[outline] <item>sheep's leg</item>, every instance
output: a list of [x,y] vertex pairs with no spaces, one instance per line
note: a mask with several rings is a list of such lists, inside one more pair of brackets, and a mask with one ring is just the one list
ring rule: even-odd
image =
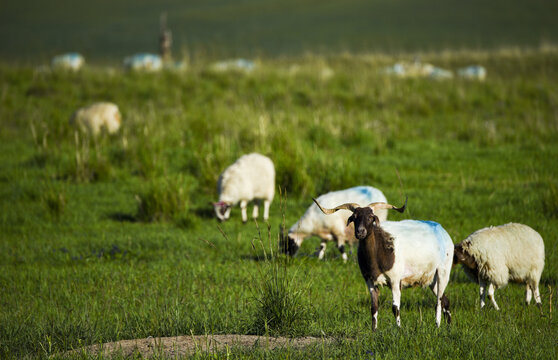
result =
[[316,249],[316,253],[315,254],[318,258],[318,259],[322,260],[324,256],[326,248],[326,240],[322,240],[319,247]]
[[445,288],[445,286],[442,288],[440,281],[439,271],[436,271],[433,282],[431,285],[431,288],[434,293],[436,297],[436,307],[435,311],[436,315],[435,314],[436,323],[437,327],[440,327],[441,322],[442,306],[442,302],[443,288]]
[[444,293],[441,298],[442,311],[447,324],[451,324],[451,317],[450,306],[450,302],[446,295]]
[[537,281],[532,287],[534,295],[536,305],[540,308],[542,307],[542,304],[539,289],[539,285]]
[[499,308],[495,300],[495,296],[494,294],[495,288],[493,284],[491,283],[489,283],[488,288],[488,296],[494,306],[496,310],[499,310]]
[[451,324],[451,320],[450,303],[448,298],[444,294],[445,289],[449,281],[449,274],[446,274],[446,272],[438,270],[435,276],[434,281],[430,287],[434,293],[437,299],[436,310],[436,323],[439,328],[441,321],[441,314],[443,314],[447,324]]
[[263,217],[264,221],[267,221],[269,217],[269,213],[270,203],[272,203],[268,200],[264,200],[263,204],[264,206],[264,213]]
[[345,252],[345,244],[346,240],[343,234],[339,235],[341,234],[335,233],[334,232],[331,234],[333,241],[337,242],[336,243],[339,251],[344,262],[346,262],[348,258],[346,253]]
[[391,286],[392,288],[392,311],[395,317],[397,326],[399,327],[401,326],[400,315],[400,308],[401,290],[401,286],[400,281],[394,281]]
[[254,201],[253,206],[253,210],[252,217],[253,219],[257,219],[259,215],[259,205],[257,201]]
[[480,280],[479,282],[480,288],[480,306],[481,310],[485,305],[486,289],[486,284],[484,281]]
[[246,200],[242,200],[240,203],[241,211],[242,215],[242,219],[243,223],[246,223],[247,221],[247,202]]
[[526,285],[526,294],[525,301],[526,305],[529,305],[531,301],[532,297],[532,289],[530,284],[528,282]]
[[377,329],[378,306],[379,289],[375,286],[371,280],[366,280],[366,283],[370,294],[371,300],[371,309],[372,325],[372,329],[375,330]]
[[345,263],[348,259],[347,255],[345,251],[345,244],[340,244],[339,243],[338,248],[341,254],[343,260]]

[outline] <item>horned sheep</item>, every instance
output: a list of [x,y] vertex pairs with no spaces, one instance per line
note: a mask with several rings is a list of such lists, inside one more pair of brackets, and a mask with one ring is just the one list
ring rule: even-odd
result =
[[447,232],[437,222],[410,220],[381,222],[376,214],[379,209],[393,209],[403,213],[407,203],[401,208],[385,203],[372,203],[364,207],[354,203],[347,203],[330,209],[324,208],[314,200],[324,214],[332,214],[336,211],[346,209],[352,212],[347,223],[354,222],[355,236],[359,240],[358,251],[358,263],[371,297],[371,312],[373,329],[377,328],[378,301],[379,293],[378,285],[388,285],[392,291],[392,310],[396,319],[396,324],[400,327],[400,310],[401,288],[411,286],[429,286],[437,298],[436,309],[436,326],[440,326],[442,310],[447,322],[451,323],[451,316],[448,298],[443,294],[448,283],[452,265],[453,243]]
[[[288,230],[288,234],[281,234],[281,249],[290,255],[294,256],[305,239],[311,236],[316,236],[320,238],[321,242],[316,254],[320,260],[325,255],[326,246],[328,241],[335,241],[338,248],[344,261],[348,260],[345,251],[345,245],[354,243],[354,225],[347,225],[347,220],[352,213],[347,210],[341,210],[330,216],[325,216],[320,210],[316,204],[312,203],[301,218]],[[387,202],[386,198],[380,190],[370,186],[358,186],[342,190],[330,192],[320,196],[316,199],[324,206],[331,207],[337,204],[346,202],[357,203],[363,206],[372,202]],[[387,210],[381,208],[377,215],[381,222],[387,220]]]
[[469,278],[480,285],[480,308],[484,307],[486,292],[495,309],[499,309],[494,296],[495,289],[503,287],[510,281],[526,283],[526,294],[525,301],[528,306],[533,295],[536,303],[540,308],[541,302],[539,290],[539,282],[544,266],[544,243],[540,234],[528,226],[516,223],[508,223],[508,224],[480,229],[471,234],[454,248],[454,264],[461,264],[464,271]]
[[119,130],[121,122],[121,114],[117,105],[109,102],[98,102],[86,107],[81,108],[74,112],[70,119],[70,125],[77,126],[80,130],[93,136],[98,136],[104,127],[109,134],[114,134]]
[[242,213],[242,222],[247,223],[247,203],[254,200],[254,205],[252,217],[257,219],[259,211],[259,205],[263,202],[264,210],[263,219],[267,222],[269,215],[269,207],[274,197],[275,189],[275,170],[274,165],[271,159],[260,154],[252,153],[240,157],[237,161],[228,167],[220,176],[218,182],[219,201],[213,204],[216,216],[221,221],[229,220],[231,208],[239,202]]

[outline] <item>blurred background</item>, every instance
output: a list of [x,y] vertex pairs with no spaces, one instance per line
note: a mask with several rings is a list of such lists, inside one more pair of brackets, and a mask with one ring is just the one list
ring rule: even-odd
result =
[[109,0],[25,0],[0,2],[0,58],[5,61],[39,62],[61,52],[74,51],[83,54],[87,59],[99,62],[110,61],[135,52],[157,52],[161,13],[167,12],[167,24],[173,35],[173,50],[176,55],[199,56],[214,58],[233,56],[290,56],[308,52],[327,54],[347,51],[352,53],[373,52],[391,53],[434,50],[483,49],[498,47],[535,47],[558,41],[558,1],[552,0],[343,0]]

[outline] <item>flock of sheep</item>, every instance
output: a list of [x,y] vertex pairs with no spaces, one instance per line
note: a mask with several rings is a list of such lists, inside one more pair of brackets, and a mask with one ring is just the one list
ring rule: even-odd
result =
[[[526,303],[529,304],[533,295],[537,304],[541,306],[539,282],[544,266],[544,245],[542,237],[534,230],[525,225],[513,223],[478,230],[454,247],[451,237],[441,225],[433,221],[412,220],[386,221],[388,210],[405,211],[406,204],[399,208],[389,204],[381,191],[369,186],[360,186],[325,194],[318,197],[301,218],[289,229],[288,233],[280,236],[282,251],[294,257],[305,237],[316,236],[323,240],[317,251],[318,258],[323,258],[327,241],[335,241],[342,257],[346,261],[345,245],[358,239],[358,263],[371,297],[371,310],[373,329],[377,327],[379,285],[387,285],[392,289],[392,309],[398,326],[400,326],[400,307],[401,289],[410,286],[429,286],[437,298],[436,313],[436,325],[440,326],[442,313],[447,322],[451,323],[450,303],[444,292],[449,280],[452,266],[460,263],[471,280],[480,284],[480,306],[484,307],[486,291],[495,308],[499,309],[494,297],[494,290],[504,286],[510,281],[526,283]],[[243,222],[247,222],[247,203],[254,201],[253,219],[258,217],[258,205],[263,202],[264,208],[264,220],[268,220],[270,204],[274,198],[275,172],[272,160],[262,155],[253,153],[241,157],[221,174],[218,183],[219,201],[214,203],[215,214],[220,221],[229,219],[232,206],[240,204]]]
[[[526,283],[526,304],[534,297],[536,304],[541,307],[539,284],[544,265],[544,245],[542,237],[534,230],[525,225],[513,223],[480,229],[455,246],[446,230],[437,222],[417,220],[387,221],[388,210],[405,211],[406,204],[399,208],[389,204],[381,191],[369,186],[360,186],[325,194],[318,197],[299,220],[285,234],[281,231],[280,246],[285,253],[294,256],[305,238],[315,235],[322,240],[317,252],[318,258],[323,258],[328,240],[335,242],[344,261],[346,261],[345,245],[358,240],[358,264],[370,294],[373,329],[377,327],[379,284],[391,287],[393,298],[392,308],[398,327],[400,323],[400,305],[401,289],[410,286],[429,286],[437,298],[436,313],[436,325],[440,326],[442,313],[449,324],[451,318],[449,299],[444,294],[453,265],[460,264],[470,279],[480,284],[480,306],[484,307],[486,292],[495,309],[499,309],[494,297],[494,290],[504,286],[510,281]],[[213,204],[216,217],[222,221],[229,220],[232,208],[239,203],[243,222],[247,222],[247,206],[250,201],[254,204],[252,218],[259,218],[259,206],[263,203],[263,219],[268,220],[270,205],[275,195],[275,169],[272,160],[260,154],[252,153],[243,156],[223,171],[218,180],[219,200]],[[104,129],[109,133],[115,133],[120,127],[121,115],[116,105],[111,103],[97,103],[78,110],[71,116],[70,123],[95,137]]]

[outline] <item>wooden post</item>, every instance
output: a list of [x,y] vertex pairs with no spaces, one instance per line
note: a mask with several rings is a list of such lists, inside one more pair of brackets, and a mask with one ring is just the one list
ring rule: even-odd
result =
[[163,62],[164,63],[170,62],[172,59],[172,32],[167,27],[167,17],[166,12],[163,12],[160,17],[160,24],[159,47],[159,52]]

